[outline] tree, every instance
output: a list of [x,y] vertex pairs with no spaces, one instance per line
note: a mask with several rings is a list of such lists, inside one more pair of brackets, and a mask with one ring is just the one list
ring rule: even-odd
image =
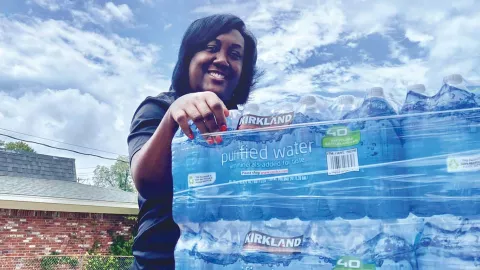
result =
[[94,171],[93,181],[95,186],[106,187],[111,187],[118,188],[122,190],[132,192],[134,191],[132,178],[131,178],[129,165],[128,161],[128,157],[124,156],[119,156],[114,164],[109,167],[105,166],[97,166]]
[[22,141],[13,142],[9,142],[5,143],[4,141],[0,141],[0,148],[2,148],[6,150],[12,151],[17,153],[24,152],[36,153],[36,152],[31,146],[26,143]]

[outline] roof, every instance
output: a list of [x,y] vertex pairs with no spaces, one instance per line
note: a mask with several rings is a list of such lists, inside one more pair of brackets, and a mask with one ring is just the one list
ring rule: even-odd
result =
[[36,210],[76,212],[106,213],[119,214],[138,214],[137,194],[118,190],[87,185],[69,181],[39,179],[33,178],[9,176],[0,176],[0,208]]

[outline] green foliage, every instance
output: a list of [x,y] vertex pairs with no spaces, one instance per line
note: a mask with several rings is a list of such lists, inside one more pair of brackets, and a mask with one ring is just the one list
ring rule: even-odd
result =
[[128,157],[124,156],[119,156],[114,164],[109,167],[105,166],[97,166],[94,172],[93,180],[95,186],[106,187],[113,187],[118,188],[125,191],[134,192],[133,183],[130,173],[130,169],[128,161]]
[[94,270],[129,270],[133,262],[133,257],[115,257],[111,256],[91,255],[93,256],[88,256],[85,265],[84,264],[85,269]]
[[[125,236],[115,234],[113,230],[109,230],[108,233],[112,239],[112,243],[110,246],[110,256],[101,255],[97,253],[100,249],[100,242],[97,240],[95,240],[85,259],[84,268],[90,270],[128,270],[133,263],[132,250],[133,242],[134,240],[135,230],[132,230],[132,234]],[[136,221],[137,217],[133,216],[129,216],[125,219],[132,221]]]
[[2,141],[0,141],[0,147],[6,149],[4,150],[8,150],[13,151],[18,153],[25,152],[36,153],[36,151],[26,143],[21,141],[13,142],[8,142],[6,143]]
[[[44,270],[53,270],[57,269],[59,265],[68,265],[73,269],[74,269],[78,266],[79,262],[77,258],[73,257],[63,256],[48,256],[42,258],[40,264],[41,269]],[[51,255],[57,255],[60,253],[54,252],[52,252]]]
[[93,244],[91,248],[86,252],[89,254],[97,254],[98,250],[99,250],[101,245],[99,240],[97,239],[96,239]]
[[133,235],[130,235],[126,240],[123,236],[119,235],[111,235],[112,239],[112,243],[110,247],[110,252],[112,255],[123,256],[131,256],[132,254],[132,248],[134,239]]

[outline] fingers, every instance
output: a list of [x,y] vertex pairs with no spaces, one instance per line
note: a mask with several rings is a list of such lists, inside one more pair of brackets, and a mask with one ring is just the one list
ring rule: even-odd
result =
[[188,121],[191,119],[197,127],[205,140],[210,144],[223,142],[221,136],[214,136],[215,138],[203,135],[203,134],[227,130],[226,122],[227,123],[226,117],[230,114],[228,110],[222,101],[218,97],[215,93],[205,92],[203,93],[198,93],[186,95],[178,100],[171,107],[172,112],[171,114],[173,118],[179,125],[182,130],[191,140],[195,137],[189,125]]
[[172,117],[178,124],[180,128],[186,135],[189,139],[193,139],[194,137],[193,131],[191,129],[188,123],[189,118],[187,114],[184,110],[180,110],[176,111],[173,111],[172,113]]
[[[200,113],[196,106],[190,106],[184,109],[186,112],[188,116],[194,123],[197,127],[201,134],[204,134],[209,132],[208,129],[205,124],[203,115]],[[208,136],[203,136],[204,139],[208,141]]]
[[205,102],[200,102],[196,104],[196,106],[201,115],[202,115],[204,123],[208,130],[208,132],[216,132],[219,130],[219,126],[217,125],[214,113],[210,108]]
[[217,130],[224,131],[228,130],[227,129],[226,124],[227,123],[226,118],[229,114],[228,110],[222,101],[215,95],[210,95],[205,99],[206,103],[210,109],[213,113],[216,120]]

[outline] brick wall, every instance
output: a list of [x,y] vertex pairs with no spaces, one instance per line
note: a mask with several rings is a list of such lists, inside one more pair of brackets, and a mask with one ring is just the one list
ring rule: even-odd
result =
[[51,156],[33,153],[17,153],[0,150],[0,176],[12,176],[32,178],[37,178],[55,180],[76,181],[75,163],[75,159]]
[[134,221],[129,220],[124,215],[102,214],[76,213],[41,211],[0,209],[0,257],[5,256],[25,256],[48,255],[54,252],[67,255],[84,255],[95,243],[99,243],[98,252],[103,254],[107,254],[112,240],[109,234],[109,231],[113,232],[118,235],[129,236],[134,225]]

